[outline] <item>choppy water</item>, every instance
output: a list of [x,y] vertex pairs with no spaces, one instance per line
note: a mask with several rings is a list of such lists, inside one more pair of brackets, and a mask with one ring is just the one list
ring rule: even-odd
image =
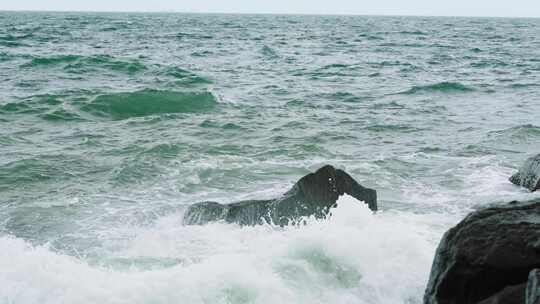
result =
[[[540,152],[540,19],[510,19],[222,15],[27,13],[3,13],[0,21],[0,303],[420,303],[436,246],[443,232],[475,207],[498,201],[535,197],[506,180],[528,155]],[[347,170],[364,185],[378,189],[381,212],[373,216],[364,206],[344,197],[331,220],[283,229],[269,226],[246,228],[219,223],[200,227],[181,227],[182,212],[188,204],[203,200],[230,202],[241,199],[273,197],[290,187],[299,177],[327,163]]]

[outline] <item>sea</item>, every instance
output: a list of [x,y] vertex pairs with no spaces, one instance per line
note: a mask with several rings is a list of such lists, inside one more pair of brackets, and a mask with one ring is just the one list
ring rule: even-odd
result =
[[[258,15],[144,13],[0,12],[0,304],[142,303],[217,304],[279,303],[290,304],[421,304],[436,248],[443,234],[472,211],[486,205],[540,197],[507,181],[527,157],[540,153],[540,19],[372,16]],[[327,164],[346,170],[362,185],[378,190],[379,211],[375,213],[351,197],[342,196],[328,220],[307,219],[303,225],[281,227],[270,224],[248,227],[219,222],[201,226],[182,226],[182,216],[188,205],[202,201],[232,202],[248,199],[267,199],[281,195],[303,176]]]

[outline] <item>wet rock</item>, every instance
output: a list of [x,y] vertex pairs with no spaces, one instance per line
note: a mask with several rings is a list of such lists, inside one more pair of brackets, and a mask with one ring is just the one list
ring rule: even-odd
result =
[[525,187],[531,191],[535,191],[540,189],[540,154],[537,155],[526,160],[524,164],[517,173],[510,177],[510,181],[515,184],[519,186]]
[[540,269],[535,269],[530,272],[526,289],[526,304],[540,304]]
[[471,213],[457,225],[446,232],[437,249],[424,299],[424,304],[438,304],[515,303],[513,302],[497,302],[521,291],[524,295],[530,270],[540,267],[540,198],[525,202],[513,202],[500,206],[490,207]]
[[191,205],[185,212],[183,223],[187,225],[199,225],[221,220],[230,223],[236,223],[242,225],[255,225],[267,222],[282,226],[290,224],[295,224],[304,217],[311,216],[318,218],[323,218],[327,216],[331,208],[336,206],[336,202],[339,196],[346,193],[367,204],[371,210],[377,211],[377,195],[375,190],[363,187],[344,171],[328,165],[303,177],[288,191],[280,197],[272,200],[252,200],[223,205],[215,202],[204,202]]

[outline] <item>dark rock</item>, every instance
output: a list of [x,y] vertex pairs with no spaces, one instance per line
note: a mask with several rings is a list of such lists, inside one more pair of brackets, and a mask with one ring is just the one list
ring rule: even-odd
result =
[[530,272],[526,289],[526,304],[540,304],[540,269],[535,269]]
[[510,181],[515,184],[519,186],[525,187],[531,191],[535,191],[540,189],[540,154],[537,155],[526,160],[524,164],[517,173],[510,177]]
[[525,301],[525,293],[526,283],[512,286],[508,286],[499,292],[492,296],[487,299],[477,303],[480,304],[523,304]]
[[490,298],[498,293],[500,298],[516,290],[511,286],[521,285],[527,282],[529,273],[532,269],[540,267],[540,198],[526,202],[513,202],[501,206],[491,207],[474,212],[469,215],[457,225],[446,232],[437,249],[424,299],[424,304],[468,304],[477,303]]
[[269,200],[252,200],[223,205],[215,202],[204,202],[191,205],[185,213],[183,223],[189,225],[198,224],[198,225],[220,220],[230,223],[237,223],[241,225],[254,225],[266,222],[282,226],[297,223],[302,217],[311,216],[318,218],[323,218],[327,216],[331,208],[336,206],[336,202],[339,196],[345,193],[365,202],[373,212],[377,210],[377,195],[375,190],[363,187],[354,180],[350,175],[343,171],[328,165],[303,177],[288,191],[280,198]]

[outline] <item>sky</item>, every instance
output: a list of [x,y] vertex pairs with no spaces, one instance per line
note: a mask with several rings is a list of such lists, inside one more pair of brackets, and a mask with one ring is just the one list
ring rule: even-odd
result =
[[36,10],[69,11],[141,11],[150,12],[161,11],[184,12],[235,13],[307,14],[340,14],[375,15],[416,15],[439,16],[489,16],[512,17],[540,17],[540,0],[399,0],[0,0],[0,10]]

